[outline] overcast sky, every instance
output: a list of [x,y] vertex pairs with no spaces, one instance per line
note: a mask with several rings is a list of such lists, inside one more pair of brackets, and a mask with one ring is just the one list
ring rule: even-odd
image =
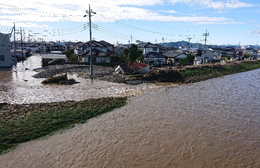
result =
[[209,34],[207,44],[231,44],[254,45],[260,43],[260,21],[259,17],[260,11],[260,2],[256,0],[124,0],[120,1],[112,0],[55,0],[22,0],[10,0],[0,2],[0,32],[4,33],[8,33],[15,23],[17,30],[23,29],[27,38],[34,39],[56,40],[89,41],[89,31],[88,26],[89,18],[84,16],[90,5],[92,10],[97,13],[92,15],[92,37],[97,40],[104,40],[113,43],[122,43],[135,42],[135,40],[148,41],[155,43],[167,42],[184,40],[188,42],[188,37],[192,43],[198,42],[203,43],[204,38],[203,34],[207,31]]

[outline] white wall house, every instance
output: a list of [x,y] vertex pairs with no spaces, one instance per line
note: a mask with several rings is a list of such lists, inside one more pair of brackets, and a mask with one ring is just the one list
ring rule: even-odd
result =
[[143,54],[147,54],[151,52],[155,52],[159,53],[159,48],[144,48],[143,53]]
[[12,59],[10,51],[11,47],[10,42],[10,38],[8,34],[4,34],[0,33],[0,67],[11,67],[12,65]]

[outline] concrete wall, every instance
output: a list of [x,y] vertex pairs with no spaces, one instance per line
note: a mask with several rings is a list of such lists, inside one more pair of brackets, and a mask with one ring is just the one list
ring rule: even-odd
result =
[[0,33],[0,67],[11,67],[12,65],[12,59],[10,51],[11,46],[10,45],[10,38],[8,34],[4,34]]

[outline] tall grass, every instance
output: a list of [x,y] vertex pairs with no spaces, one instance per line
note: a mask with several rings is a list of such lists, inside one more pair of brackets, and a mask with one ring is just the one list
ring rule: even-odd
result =
[[224,75],[228,75],[247,71],[256,69],[260,68],[260,61],[245,61],[247,62],[231,63],[227,65],[217,65],[201,66],[189,68],[183,69],[185,70],[180,70],[179,72],[184,80],[185,83],[197,82],[217,77],[220,77]]

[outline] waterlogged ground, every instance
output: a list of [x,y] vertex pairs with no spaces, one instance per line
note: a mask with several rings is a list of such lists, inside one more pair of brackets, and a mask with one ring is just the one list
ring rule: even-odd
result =
[[127,105],[114,111],[89,120],[86,124],[79,125],[71,129],[43,139],[22,144],[16,149],[4,155],[0,156],[0,167],[97,167],[140,167],[145,168],[166,167],[197,168],[212,167],[218,168],[223,167],[227,168],[240,167],[260,167],[260,105],[259,101],[260,97],[260,70],[256,70],[248,72],[237,74],[209,80],[193,84],[184,85],[172,88],[163,88],[149,92],[130,98]]
[[40,83],[45,79],[43,78],[37,78],[31,77],[38,73],[34,69],[41,68],[41,59],[40,55],[36,55],[29,57],[26,61],[18,63],[17,66],[12,69],[0,69],[0,103],[22,104],[29,103],[35,103],[54,102],[72,100],[78,101],[87,99],[92,98],[96,98],[114,96],[126,96],[139,94],[147,90],[155,89],[156,88],[160,88],[160,86],[156,86],[152,84],[130,85],[109,82],[98,80],[91,81],[91,80],[82,78],[76,73],[72,74],[68,74],[68,78],[74,78],[78,83],[74,85],[44,85]]

